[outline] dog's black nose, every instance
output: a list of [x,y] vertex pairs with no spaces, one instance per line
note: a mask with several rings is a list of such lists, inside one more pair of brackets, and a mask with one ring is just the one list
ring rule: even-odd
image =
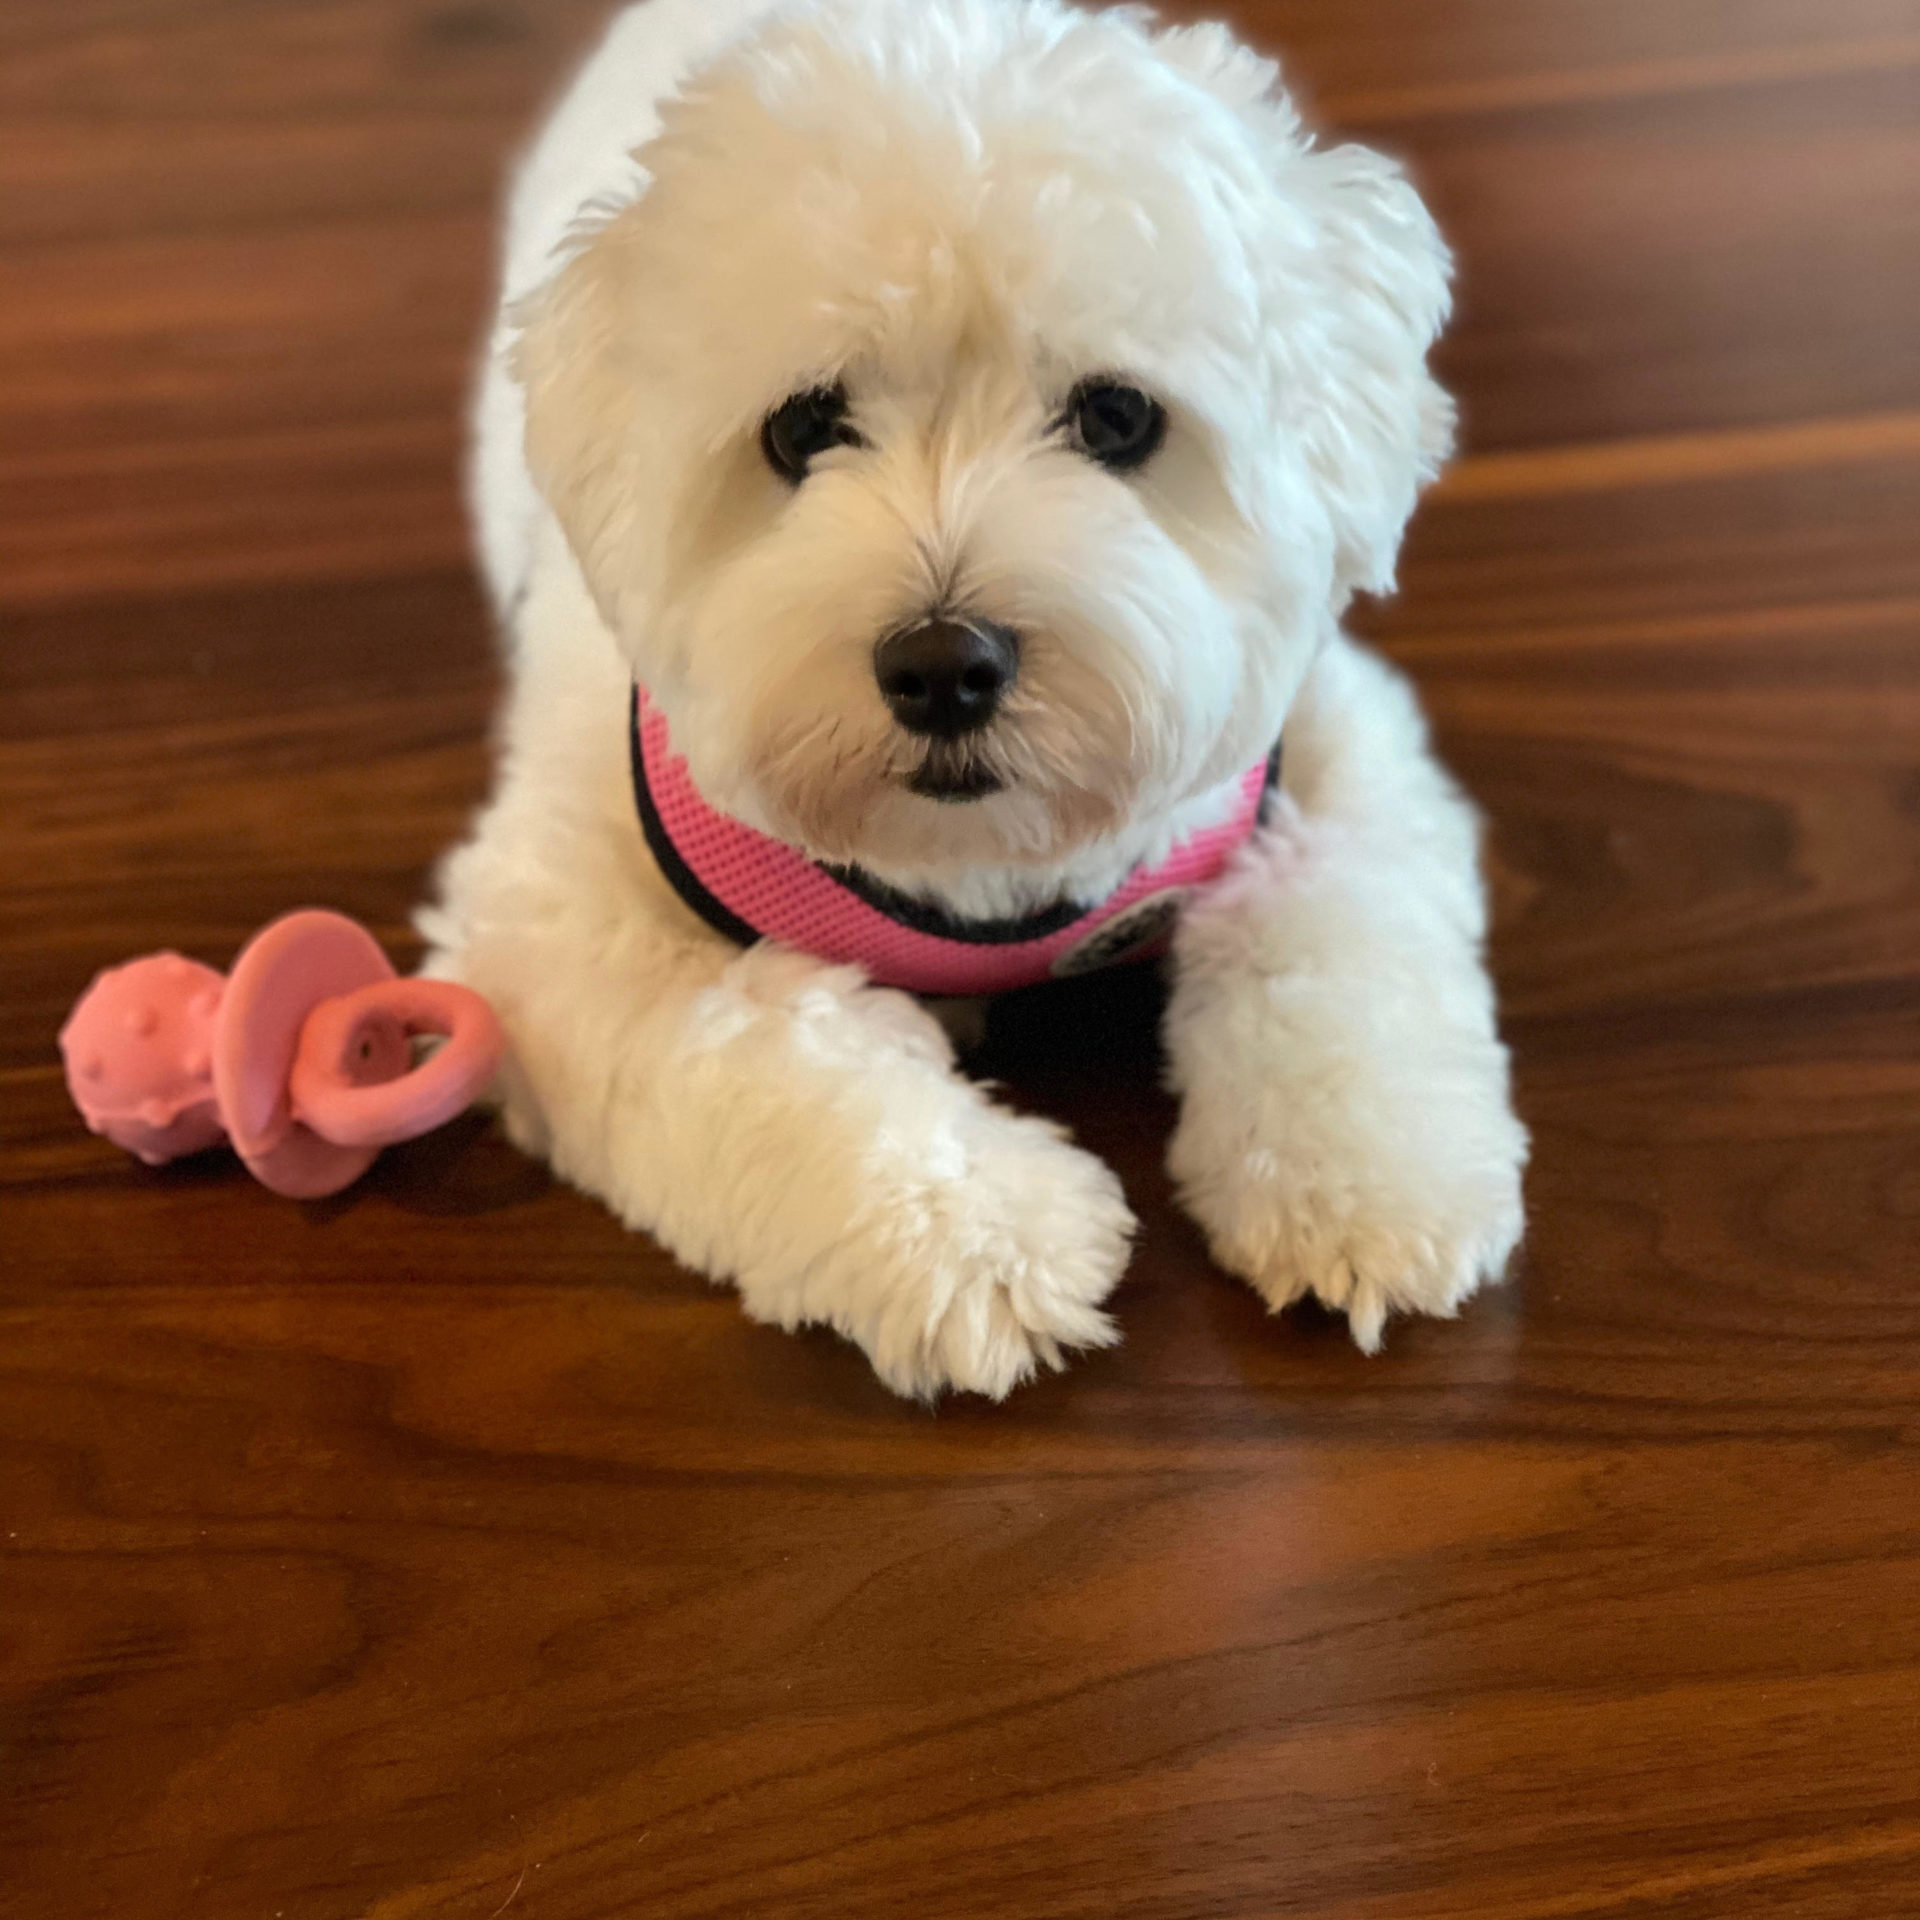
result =
[[1017,675],[1019,662],[1018,636],[1004,627],[980,619],[961,621],[942,617],[884,640],[875,651],[875,673],[884,697],[898,724],[914,734],[951,740],[988,725]]

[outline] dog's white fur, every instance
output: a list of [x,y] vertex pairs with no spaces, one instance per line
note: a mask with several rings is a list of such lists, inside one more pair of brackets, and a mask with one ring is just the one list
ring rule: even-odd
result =
[[[1447,255],[1419,200],[1389,162],[1304,136],[1271,68],[1217,28],[1164,31],[1139,12],[1087,13],[1047,0],[652,0],[621,15],[524,167],[512,202],[503,306],[480,397],[475,498],[486,571],[514,644],[499,790],[424,918],[437,969],[487,993],[513,1042],[503,1101],[514,1137],[695,1266],[733,1281],[756,1318],[837,1327],[901,1393],[1006,1392],[1040,1365],[1116,1337],[1100,1306],[1122,1273],[1134,1224],[1111,1172],[1048,1124],[1010,1112],[961,1075],[932,1011],[843,970],[767,946],[740,953],[693,920],[649,860],[628,786],[626,704],[636,674],[662,705],[703,793],[746,822],[973,915],[1098,896],[1209,816],[1286,726],[1280,811],[1179,931],[1166,1044],[1182,1110],[1170,1166],[1217,1257],[1278,1309],[1312,1292],[1374,1350],[1389,1311],[1449,1314],[1514,1248],[1525,1154],[1484,964],[1475,820],[1433,758],[1408,688],[1338,630],[1353,591],[1388,588],[1405,519],[1449,446],[1452,411],[1424,364],[1447,307]],[[906,790],[915,744],[893,725],[872,678],[875,641],[942,604],[980,611],[1026,636],[1017,691],[983,745],[1006,790],[970,806],[944,806]],[[1103,472],[1051,430],[1077,380],[1123,373],[1167,404],[1168,444],[1139,474]],[[794,491],[762,459],[759,424],[788,395],[843,378],[866,446],[837,449]]]

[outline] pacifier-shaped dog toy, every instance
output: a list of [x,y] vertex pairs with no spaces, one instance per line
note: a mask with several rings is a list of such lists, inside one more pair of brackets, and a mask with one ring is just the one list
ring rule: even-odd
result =
[[[248,943],[228,976],[174,953],[155,954],[99,974],[59,1034],[69,1088],[90,1129],[156,1166],[229,1140],[249,1170],[271,1190],[293,1199],[334,1195],[362,1177],[382,1149],[430,1132],[452,1120],[486,1090],[504,1044],[493,1012],[476,993],[451,983],[400,978],[373,937],[355,922],[327,911],[301,911],[275,922]],[[417,1062],[413,1041],[428,1036],[445,1043]]]

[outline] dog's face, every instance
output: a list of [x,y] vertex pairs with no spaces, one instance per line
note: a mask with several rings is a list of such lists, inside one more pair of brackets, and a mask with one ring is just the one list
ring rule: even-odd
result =
[[1232,780],[1269,751],[1330,616],[1356,587],[1384,587],[1415,492],[1445,453],[1452,412],[1424,369],[1446,302],[1446,255],[1418,200],[1389,165],[1357,149],[1311,152],[1263,64],[1215,29],[1158,34],[1134,15],[1084,15],[1048,0],[830,0],[767,25],[670,105],[640,199],[596,226],[526,312],[518,365],[529,396],[529,457],[599,603],[711,802],[824,858],[925,875],[980,864],[1047,865]]

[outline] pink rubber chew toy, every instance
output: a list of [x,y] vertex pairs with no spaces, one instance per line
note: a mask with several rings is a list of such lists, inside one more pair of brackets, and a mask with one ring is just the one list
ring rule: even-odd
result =
[[[300,1200],[330,1196],[360,1179],[382,1148],[431,1132],[454,1118],[486,1090],[502,1056],[503,1036],[481,997],[452,983],[399,978],[377,942],[358,924],[330,912],[303,911],[274,922],[247,945],[228,976],[174,953],[155,954],[98,975],[59,1034],[69,1088],[90,1128],[155,1166],[229,1140],[250,1171],[274,1192]],[[413,1041],[430,1035],[445,1043],[417,1064]]]

